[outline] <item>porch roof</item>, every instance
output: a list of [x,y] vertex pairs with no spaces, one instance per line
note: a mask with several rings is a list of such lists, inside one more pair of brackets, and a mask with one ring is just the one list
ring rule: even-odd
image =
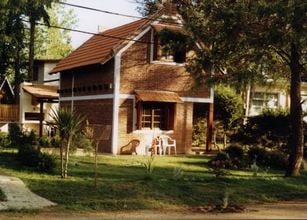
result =
[[39,99],[55,100],[59,98],[59,94],[57,92],[58,86],[48,85],[43,85],[33,84],[31,85],[24,85],[23,88],[24,91],[30,94],[34,97],[38,99]]
[[182,101],[178,94],[174,92],[167,91],[153,90],[135,90],[136,97],[138,101],[151,102],[164,102],[177,103],[181,103]]

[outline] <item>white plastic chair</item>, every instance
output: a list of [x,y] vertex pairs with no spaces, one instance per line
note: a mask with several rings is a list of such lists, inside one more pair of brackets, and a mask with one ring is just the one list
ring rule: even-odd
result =
[[166,135],[162,135],[159,137],[162,141],[163,153],[165,156],[167,149],[168,151],[169,156],[171,153],[171,148],[173,148],[175,153],[175,155],[177,155],[176,148],[176,140]]

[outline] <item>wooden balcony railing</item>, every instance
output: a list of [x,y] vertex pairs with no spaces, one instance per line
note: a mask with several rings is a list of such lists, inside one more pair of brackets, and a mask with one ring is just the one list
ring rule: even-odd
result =
[[19,105],[14,105],[0,104],[0,122],[10,122],[14,121],[15,122],[19,120]]

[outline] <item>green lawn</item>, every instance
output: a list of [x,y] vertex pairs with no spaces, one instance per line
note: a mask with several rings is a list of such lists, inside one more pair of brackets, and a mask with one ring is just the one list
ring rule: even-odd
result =
[[[99,180],[97,189],[94,188],[93,158],[85,157],[72,157],[70,165],[70,177],[64,181],[57,175],[43,174],[19,168],[14,159],[15,153],[0,153],[0,171],[21,178],[29,187],[34,192],[59,204],[59,208],[84,211],[89,210],[127,210],[150,209],[164,209],[183,208],[211,204],[220,204],[226,192],[230,193],[230,203],[237,204],[242,204],[292,199],[298,199],[307,198],[307,175],[305,171],[302,176],[297,178],[283,178],[281,172],[270,172],[261,177],[253,177],[251,172],[243,171],[233,171],[221,179],[216,179],[206,165],[208,157],[201,156],[155,157],[155,168],[152,175],[152,179],[148,180],[141,162],[146,160],[141,156],[119,156],[115,157],[103,155],[99,157]],[[180,168],[183,172],[182,178],[174,179],[174,168]]]

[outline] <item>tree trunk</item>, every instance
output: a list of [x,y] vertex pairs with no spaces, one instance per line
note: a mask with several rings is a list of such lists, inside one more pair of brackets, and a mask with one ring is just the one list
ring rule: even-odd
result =
[[63,152],[63,142],[64,142],[62,139],[62,143],[60,145],[60,153],[61,167],[61,178],[64,178],[64,163],[63,159],[64,161]]
[[71,141],[71,137],[69,138],[68,139],[68,140],[66,148],[65,163],[64,174],[64,178],[67,178],[68,174],[68,167],[69,157],[69,153]]
[[28,76],[28,80],[31,81],[33,80],[34,62],[34,53],[35,35],[35,25],[36,27],[35,20],[30,16],[30,34],[29,51],[29,63]]
[[291,78],[290,97],[291,101],[290,106],[290,119],[291,131],[289,143],[291,148],[291,151],[289,159],[289,163],[288,167],[286,171],[286,176],[300,176],[300,169],[303,158],[303,125],[302,118],[301,95],[301,78],[302,70],[299,61],[300,59],[297,46],[295,43],[291,43],[291,58],[290,62]]
[[97,171],[97,157],[98,151],[99,141],[96,141],[95,146],[95,171],[94,169],[95,175],[95,188],[97,188],[97,176],[98,178]]

